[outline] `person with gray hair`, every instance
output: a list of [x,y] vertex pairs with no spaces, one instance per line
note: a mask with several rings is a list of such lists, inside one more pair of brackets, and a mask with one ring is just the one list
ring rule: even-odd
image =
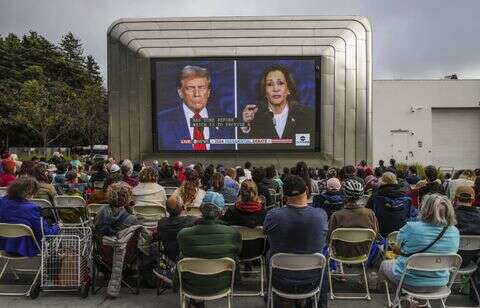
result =
[[[379,274],[380,278],[395,286],[397,285],[405,268],[408,257],[417,253],[457,253],[459,246],[459,230],[455,227],[456,223],[455,213],[452,205],[450,201],[446,196],[439,194],[427,194],[422,200],[422,205],[418,217],[418,221],[411,221],[406,223],[400,230],[397,236],[397,241],[394,251],[398,256],[395,260],[389,260],[383,261],[380,267]],[[449,273],[445,271],[439,271],[429,272],[428,275],[422,272],[414,272],[410,271],[405,277],[403,285],[404,289],[416,292],[430,292],[435,291],[447,285],[449,281]]]
[[186,65],[179,73],[176,84],[177,93],[182,103],[171,109],[161,110],[162,106],[167,103],[158,98],[156,103],[158,112],[157,117],[157,146],[159,150],[190,151],[206,151],[216,149],[233,149],[233,145],[215,144],[210,144],[210,139],[230,139],[234,138],[234,129],[230,127],[193,126],[193,122],[202,123],[203,119],[208,119],[222,117],[235,117],[232,115],[228,115],[223,112],[216,112],[215,107],[207,108],[212,91],[212,80],[209,72],[207,68],[191,65]]

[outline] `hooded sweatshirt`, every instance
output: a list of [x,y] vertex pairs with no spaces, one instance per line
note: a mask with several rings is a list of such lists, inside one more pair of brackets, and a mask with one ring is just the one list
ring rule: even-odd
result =
[[379,224],[379,231],[382,236],[385,237],[390,233],[394,231],[398,231],[407,221],[413,219],[417,216],[418,212],[416,208],[412,204],[411,198],[406,195],[401,184],[385,184],[380,186],[375,194],[370,199],[371,204]]
[[118,208],[114,208],[110,206],[103,206],[98,213],[95,218],[95,222],[94,223],[96,232],[101,236],[114,236],[120,231],[134,225],[140,224],[136,218],[136,217],[130,214],[122,207]]

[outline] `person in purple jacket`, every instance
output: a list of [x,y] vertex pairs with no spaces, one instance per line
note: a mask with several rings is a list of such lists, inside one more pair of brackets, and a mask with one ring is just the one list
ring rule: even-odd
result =
[[[17,179],[8,187],[6,196],[0,199],[0,223],[19,224],[23,224],[31,228],[34,234],[36,239],[39,243],[44,235],[54,235],[59,233],[61,225],[56,224],[51,226],[41,218],[41,207],[30,201],[29,201],[37,192],[40,184],[33,178],[28,176],[24,176]],[[39,251],[33,240],[29,237],[11,238],[0,237],[0,249],[8,253],[23,256],[30,257],[38,255]]]

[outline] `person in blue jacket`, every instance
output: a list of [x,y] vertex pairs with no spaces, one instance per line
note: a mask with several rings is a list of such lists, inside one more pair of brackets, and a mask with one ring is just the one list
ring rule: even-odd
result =
[[313,201],[313,207],[320,208],[324,209],[328,216],[329,219],[333,213],[338,210],[342,209],[345,203],[345,195],[342,190],[342,186],[340,180],[334,177],[327,180],[326,187],[326,191],[314,196]]
[[[387,260],[382,262],[379,271],[379,275],[382,280],[386,279],[388,283],[395,285],[398,284],[405,269],[408,257],[416,253],[436,253],[453,254],[457,253],[459,246],[459,230],[455,227],[456,221],[454,209],[449,199],[445,196],[438,194],[425,195],[423,199],[418,221],[407,222],[400,230],[397,237],[397,245],[393,251],[399,255],[395,260]],[[408,271],[404,278],[403,289],[410,290],[416,292],[433,292],[448,284],[449,280],[449,272],[445,271],[434,271],[430,272]]]
[[[17,179],[8,187],[6,196],[0,199],[0,223],[19,224],[23,224],[31,228],[38,243],[40,244],[43,235],[54,235],[59,233],[60,229],[60,225],[56,224],[49,226],[47,222],[41,218],[41,207],[30,201],[29,201],[37,192],[39,188],[39,183],[33,178],[28,176],[24,176]],[[12,238],[0,237],[0,249],[8,253],[16,255],[30,257],[38,255],[39,251],[33,240],[29,237]]]

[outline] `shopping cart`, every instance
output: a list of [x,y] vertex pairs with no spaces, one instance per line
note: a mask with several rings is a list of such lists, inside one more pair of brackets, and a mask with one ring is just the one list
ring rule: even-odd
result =
[[82,298],[88,297],[92,276],[91,277],[92,261],[92,233],[91,228],[80,225],[76,226],[72,225],[68,225],[67,227],[63,227],[58,235],[53,235],[45,236],[42,240],[41,279],[41,287],[43,291],[59,291],[78,290]]

